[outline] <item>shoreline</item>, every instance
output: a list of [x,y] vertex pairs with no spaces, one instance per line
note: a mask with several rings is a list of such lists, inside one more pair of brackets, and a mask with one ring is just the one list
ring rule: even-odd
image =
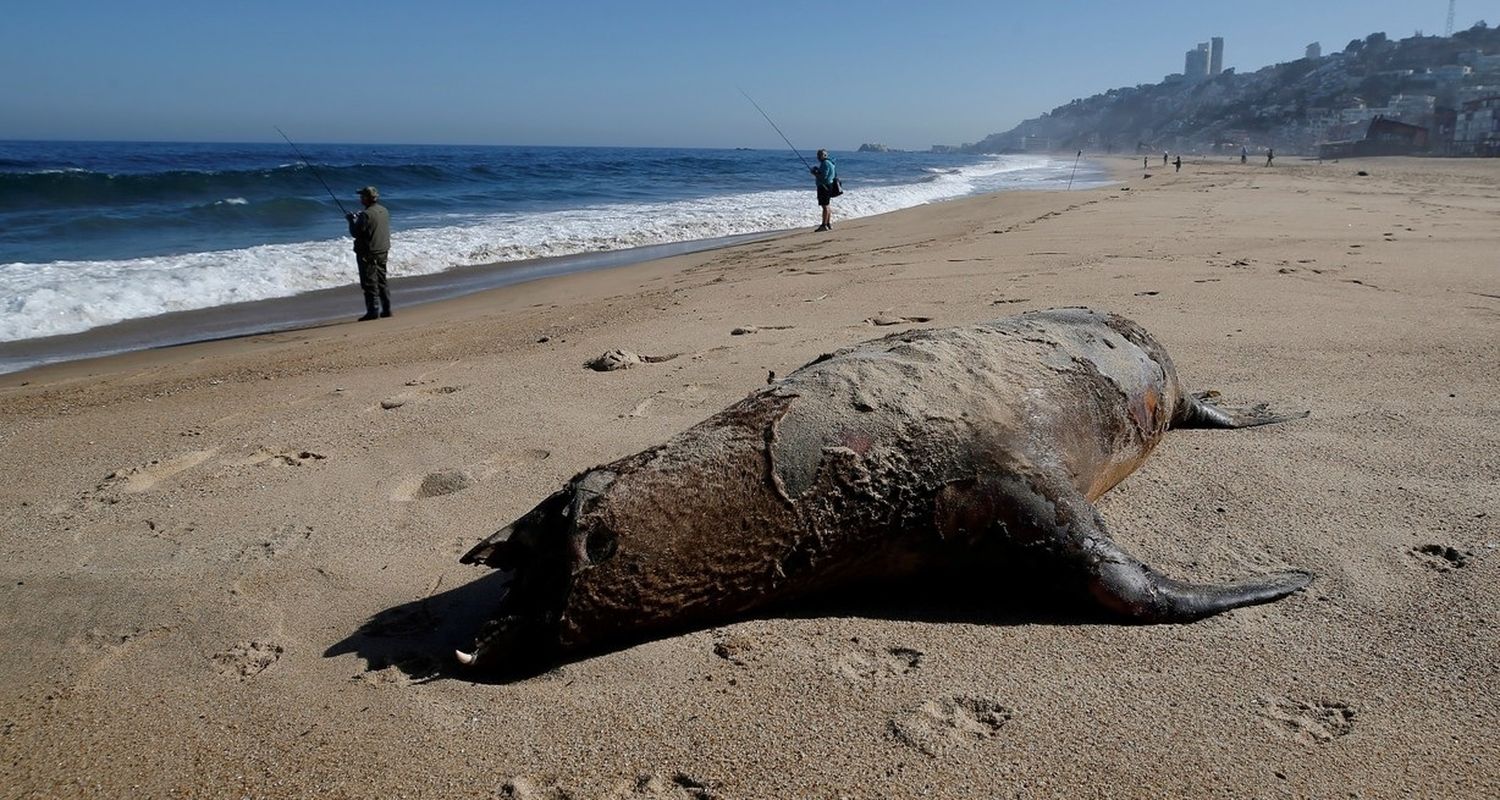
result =
[[[1142,179],[1138,159],[1116,159],[1121,184],[1079,192],[1004,192],[926,206],[603,271],[562,275],[421,305],[380,324],[343,323],[54,364],[0,378],[0,669],[5,785],[20,796],[734,797],[956,798],[1117,796],[1495,797],[1500,788],[1494,665],[1500,662],[1500,504],[1491,467],[1500,446],[1494,251],[1500,244],[1500,161],[1381,159],[1263,168],[1209,162]],[[454,597],[492,604],[496,573],[459,564],[458,557],[581,471],[656,445],[823,353],[883,335],[1079,304],[1127,315],[1164,344],[1186,388],[1312,416],[1246,431],[1174,430],[1137,470],[1095,504],[1115,541],[1165,575],[1210,583],[1299,568],[1317,575],[1311,587],[1283,600],[1185,624],[1137,625],[1070,615],[1051,598],[1008,590],[1002,568],[976,575],[967,601],[947,602],[904,580],[880,587],[885,597],[725,622],[571,660],[532,678],[501,683],[455,668],[450,640],[473,634]],[[674,359],[594,373],[583,363],[612,348]]]
[[[43,366],[218,340],[303,330],[344,322],[363,312],[358,283],[292,295],[132,319],[73,333],[0,343],[0,375],[23,372]],[[611,269],[773,237],[786,231],[764,232],[564,256],[458,267],[441,272],[393,278],[390,282],[393,298],[401,298],[397,309],[436,302],[549,277]]]
[[[73,333],[0,342],[0,375],[19,373],[42,366],[214,340],[307,329],[338,323],[361,313],[357,281],[346,285],[292,295],[129,319]],[[392,278],[390,284],[398,309],[445,300],[515,284],[567,274],[608,270],[685,254],[713,250],[797,232],[799,227],[588,253],[457,267],[439,272]],[[1102,159],[1091,159],[1091,166],[1119,175]],[[1010,191],[1056,191],[1048,190],[1014,189],[984,194],[1004,194]],[[955,202],[982,195],[973,195],[940,202]],[[352,254],[348,254],[351,275],[354,271]]]
[[[296,215],[278,216],[284,196],[262,197],[286,180],[252,191],[227,178],[223,187],[203,190],[228,198],[199,208],[229,218],[211,240],[200,239],[208,217],[159,232],[144,209],[142,230],[117,234],[137,212],[125,205],[99,233],[50,242],[63,246],[59,252],[100,260],[52,261],[45,241],[28,242],[45,235],[45,224],[19,223],[4,280],[14,312],[5,318],[0,370],[13,371],[28,364],[213,337],[262,332],[339,319],[338,307],[316,309],[304,296],[313,287],[355,286],[347,239],[326,238],[331,231]],[[731,180],[705,184],[662,183],[665,161],[644,159],[638,177],[611,160],[627,157],[617,153],[577,167],[588,179],[566,209],[553,197],[563,189],[529,176],[523,156],[512,200],[509,189],[474,195],[475,213],[454,217],[432,210],[454,200],[443,193],[469,191],[472,176],[435,157],[430,190],[419,191],[412,201],[427,210],[401,214],[403,222],[391,266],[391,276],[401,281],[419,271],[452,276],[479,276],[441,296],[495,285],[483,273],[503,274],[544,262],[561,271],[583,267],[606,252],[631,253],[622,260],[648,259],[802,227],[809,215],[806,192],[766,186],[766,156],[747,159],[725,153]],[[904,157],[893,160],[866,156],[868,188],[851,193],[850,212],[865,214],[971,191],[1057,179],[1057,160],[966,157],[956,160],[951,181]],[[195,310],[226,309],[224,321],[181,313],[207,303],[225,304]],[[273,230],[291,241],[268,244],[257,231]],[[513,210],[486,215],[487,201]],[[621,262],[621,257],[604,255],[598,267]],[[51,183],[36,186],[40,203]],[[499,168],[480,158],[475,169]],[[574,265],[556,253],[582,257]],[[240,304],[259,301],[267,305],[247,309]],[[229,163],[243,155],[224,153]],[[686,236],[691,242],[665,242]]]

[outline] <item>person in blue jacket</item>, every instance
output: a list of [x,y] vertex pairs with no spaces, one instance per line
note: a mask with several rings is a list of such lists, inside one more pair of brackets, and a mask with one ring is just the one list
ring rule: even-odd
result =
[[816,177],[817,199],[821,209],[821,224],[815,231],[827,231],[831,229],[831,213],[830,202],[834,192],[836,173],[836,167],[834,163],[829,157],[826,149],[817,150],[818,166],[809,168],[811,173]]

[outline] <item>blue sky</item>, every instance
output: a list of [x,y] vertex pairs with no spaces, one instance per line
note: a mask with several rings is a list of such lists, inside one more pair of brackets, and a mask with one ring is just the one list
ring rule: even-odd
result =
[[[1225,38],[1225,66],[1245,71],[1301,57],[1306,44],[1319,40],[1326,55],[1376,30],[1395,38],[1444,32],[1447,0],[1278,0],[1123,3],[1113,0],[865,2],[492,0],[233,2],[7,0],[0,35],[0,138],[220,141],[277,141],[276,124],[304,142],[337,142],[772,147],[782,143],[738,91],[750,92],[800,148],[852,148],[865,141],[912,149],[974,141],[1069,101],[1117,86],[1151,83],[1182,69],[1184,52],[1214,35]],[[1481,19],[1500,25],[1500,1],[1457,0],[1456,31]]]

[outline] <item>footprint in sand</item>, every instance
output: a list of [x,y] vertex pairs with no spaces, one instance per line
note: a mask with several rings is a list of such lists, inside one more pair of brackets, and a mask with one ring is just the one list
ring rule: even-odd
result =
[[126,494],[140,493],[151,489],[164,480],[198,465],[209,459],[216,453],[217,449],[192,451],[170,459],[154,460],[139,466],[115,471],[106,476],[94,489],[99,492]]
[[928,701],[913,709],[898,714],[888,723],[888,736],[933,758],[958,749],[971,748],[987,740],[995,738],[1014,713],[1012,709],[990,698],[966,696],[957,696],[935,701]]
[[[643,798],[647,800],[711,800],[721,796],[714,793],[710,784],[678,770],[669,776],[651,773],[620,781],[600,796],[612,800],[626,800],[630,798]],[[569,800],[580,795],[554,781],[539,781],[523,776],[516,776],[503,781],[498,790],[498,797],[510,800]]]
[[851,681],[858,683],[867,683],[891,677],[910,674],[919,670],[925,657],[923,652],[909,647],[895,646],[878,647],[866,645],[862,646],[856,637],[852,642],[857,646],[836,662],[836,671]]
[[474,479],[467,471],[460,469],[447,469],[430,473],[423,478],[415,493],[415,498],[430,498],[454,493],[470,487],[475,483]]
[[242,641],[211,657],[221,675],[228,677],[235,677],[243,680],[257,676],[277,662],[285,651],[281,645],[266,641]]
[[92,628],[83,634],[82,640],[88,648],[102,651],[111,658],[118,658],[141,643],[152,641],[171,633],[177,628],[167,625],[157,625],[152,627],[135,626],[123,631],[106,631],[99,628]]
[[477,480],[468,470],[457,468],[448,468],[429,473],[423,476],[410,478],[401,482],[391,494],[390,499],[397,502],[408,502],[451,494],[464,490],[476,484]]
[[552,451],[542,448],[531,447],[502,453],[492,458],[463,467],[451,467],[404,479],[389,493],[389,499],[398,502],[408,502],[456,493],[490,479],[496,474],[528,469],[551,457]]
[[231,463],[243,466],[302,466],[326,459],[327,456],[312,451],[295,449],[287,450],[274,450],[267,448],[260,448],[248,455]]
[[1436,544],[1427,544],[1410,549],[1409,554],[1415,562],[1429,569],[1439,572],[1445,572],[1465,567],[1476,555],[1471,551],[1461,551],[1451,546]]
[[[384,410],[394,410],[407,404],[412,398],[412,393],[404,393],[380,400],[379,407]],[[438,396],[451,394],[461,391],[462,386],[445,385],[424,390],[422,394]],[[410,386],[419,385],[419,381],[408,381],[406,385]]]
[[1258,700],[1260,707],[1258,712],[1269,729],[1276,733],[1309,745],[1326,743],[1350,733],[1356,714],[1356,710],[1342,703],[1306,703],[1281,697],[1267,696]]

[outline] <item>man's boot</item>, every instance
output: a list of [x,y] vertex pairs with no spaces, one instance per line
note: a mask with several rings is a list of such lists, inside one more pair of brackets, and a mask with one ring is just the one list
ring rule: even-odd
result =
[[367,321],[377,319],[378,315],[376,298],[374,294],[365,294],[366,314],[358,319],[358,321]]
[[384,288],[380,289],[379,297],[381,310],[379,316],[383,318],[387,318],[392,316],[391,307],[391,303],[388,291]]

